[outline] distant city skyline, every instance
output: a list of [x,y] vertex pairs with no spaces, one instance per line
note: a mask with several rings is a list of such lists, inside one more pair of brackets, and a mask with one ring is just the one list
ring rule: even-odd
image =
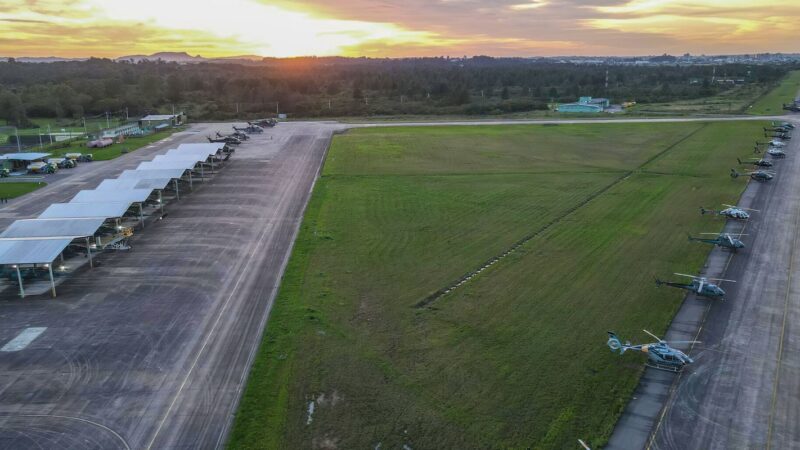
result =
[[164,51],[211,57],[250,55],[282,57],[299,56],[358,56],[385,57],[485,55],[496,56],[635,56],[663,54],[745,54],[773,52],[793,53],[799,50],[794,35],[800,14],[800,2],[781,0],[748,1],[738,0],[503,0],[391,0],[287,1],[234,0],[207,2],[141,0],[135,4],[118,0],[4,0],[0,6],[0,56],[115,57]]

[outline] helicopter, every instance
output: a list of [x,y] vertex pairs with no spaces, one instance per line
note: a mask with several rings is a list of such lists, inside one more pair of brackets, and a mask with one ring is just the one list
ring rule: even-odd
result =
[[792,111],[793,112],[800,112],[800,105],[799,105],[795,102],[792,103],[787,105],[788,104],[783,104],[782,106],[784,110]]
[[702,235],[716,235],[716,238],[705,238],[688,236],[689,241],[696,241],[715,245],[721,247],[730,249],[735,252],[739,249],[745,247],[745,244],[737,237],[744,236],[742,233],[734,237],[729,233],[722,233],[699,233]]
[[781,148],[786,146],[786,143],[781,141],[777,139],[772,139],[768,144],[773,147],[777,147]]
[[675,275],[693,278],[691,283],[682,283],[663,281],[657,278],[655,280],[657,287],[664,285],[677,288],[684,289],[688,291],[696,293],[697,295],[709,298],[719,298],[724,297],[725,291],[716,284],[709,282],[709,280],[718,281],[723,281],[736,282],[733,280],[728,280],[712,278],[700,277],[685,274],[675,273]]
[[776,148],[768,148],[767,153],[774,157],[779,158],[785,158],[786,154],[783,150]]
[[750,215],[747,211],[759,212],[760,211],[747,208],[743,208],[738,206],[729,205],[725,204],[726,208],[719,211],[707,209],[700,206],[701,214],[711,213],[726,217],[732,219],[745,220],[749,219]]
[[774,165],[773,162],[763,159],[756,158],[752,158],[748,161],[744,162],[739,158],[737,158],[737,162],[738,161],[740,165],[749,164],[760,167],[771,167]]
[[243,128],[239,128],[234,125],[233,128],[235,131],[249,133],[254,133],[258,134],[263,133],[264,129],[256,125],[247,125],[249,126]]
[[627,341],[623,344],[615,333],[611,331],[607,332],[609,337],[606,345],[615,353],[619,351],[620,356],[628,350],[639,351],[648,354],[648,366],[656,369],[674,372],[680,372],[686,365],[695,362],[687,355],[681,351],[671,347],[669,344],[688,344],[701,343],[698,341],[674,341],[668,342],[662,339],[646,330],[643,331],[657,340],[657,342],[646,344],[641,344],[633,345]]
[[[751,179],[762,182],[768,181],[773,179],[775,174],[771,172],[763,170],[759,170],[755,171],[751,171],[745,172]],[[738,172],[732,168],[730,174],[731,178],[737,178],[743,174]]]
[[207,136],[208,141],[211,143],[224,143],[227,145],[237,145],[242,144],[240,140],[232,136],[218,137],[214,138]]
[[[795,125],[789,122],[782,122],[778,125],[777,126],[780,127],[781,127],[785,129],[791,130],[795,129]],[[772,126],[776,126],[775,124],[773,121],[771,124]]]
[[259,119],[251,121],[247,121],[249,125],[255,125],[261,127],[273,127],[278,123],[276,119],[272,118],[268,119]]
[[223,135],[218,131],[217,130],[216,135],[219,139],[220,138],[232,137],[241,140],[239,141],[244,141],[249,139],[250,137],[245,133],[237,131],[229,135]]
[[789,128],[785,128],[782,126],[777,126],[773,125],[770,127],[763,127],[764,132],[766,133],[768,132],[772,132],[780,134],[786,134],[790,133],[790,129]]

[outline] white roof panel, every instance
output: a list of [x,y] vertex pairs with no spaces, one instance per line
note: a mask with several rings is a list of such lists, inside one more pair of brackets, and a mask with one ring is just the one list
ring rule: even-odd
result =
[[180,179],[187,169],[177,168],[179,169],[171,168],[169,169],[128,170],[123,171],[121,175],[117,178],[120,179],[134,178],[137,179],[160,178]]
[[130,207],[130,203],[122,202],[103,202],[81,203],[70,202],[72,203],[58,203],[50,205],[38,218],[84,218],[88,217],[109,218],[113,218],[122,217]]
[[5,160],[11,160],[32,161],[50,156],[50,153],[25,152],[26,153],[9,153],[0,155],[0,159]]
[[156,163],[183,162],[191,161],[195,163],[195,164],[205,162],[207,158],[207,156],[194,153],[180,154],[171,154],[167,153],[169,154],[155,156],[152,162]]
[[50,263],[54,261],[58,256],[71,242],[73,238],[43,239],[0,239],[0,264],[23,264]]
[[111,189],[98,190],[83,190],[77,193],[69,203],[107,202],[121,202],[130,204],[133,203],[146,201],[152,193],[152,189],[129,189],[125,190]]
[[170,120],[178,115],[163,114],[165,115],[148,115],[139,120],[146,121],[157,121]]
[[196,162],[194,161],[185,161],[158,161],[160,162],[150,161],[142,162],[137,168],[137,170],[148,170],[171,169],[178,169],[191,170],[195,168]]
[[224,143],[185,143],[179,145],[176,150],[179,151],[201,151],[206,152],[210,156],[215,154],[223,149],[225,145]]
[[71,238],[91,236],[102,226],[106,219],[104,218],[58,218],[56,219],[36,219],[18,220],[12,223],[0,236],[0,238],[11,238],[54,237]]
[[153,190],[158,189],[162,190],[166,188],[172,180],[169,178],[149,178],[145,179],[131,178],[120,178],[116,179],[105,179],[95,190],[119,190],[142,189],[146,189]]

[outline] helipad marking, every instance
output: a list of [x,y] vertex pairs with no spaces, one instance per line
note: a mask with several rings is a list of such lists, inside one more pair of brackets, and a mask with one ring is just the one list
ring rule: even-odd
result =
[[25,349],[28,345],[45,331],[48,327],[29,327],[20,332],[16,337],[4,345],[0,350],[2,352],[10,352],[19,351]]

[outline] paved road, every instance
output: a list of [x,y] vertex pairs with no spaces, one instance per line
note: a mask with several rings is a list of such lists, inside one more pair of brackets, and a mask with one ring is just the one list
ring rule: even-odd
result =
[[800,200],[800,141],[792,140],[787,159],[779,163],[778,174],[772,183],[761,185],[752,193],[752,204],[760,210],[748,224],[749,251],[731,260],[726,276],[739,282],[726,287],[729,294],[725,301],[712,304],[699,337],[703,344],[695,349],[696,364],[679,379],[669,400],[651,447],[661,449],[777,449],[800,448],[800,317]]
[[[78,273],[60,286],[57,300],[42,296],[20,299],[11,293],[0,296],[0,344],[5,344],[30,327],[47,327],[42,334],[19,352],[0,352],[0,448],[208,448],[219,446],[228,427],[307,201],[335,125],[283,124],[242,146],[227,166],[205,185],[196,183],[194,192],[169,205],[167,218],[151,224],[134,238],[134,252],[100,255],[100,267]],[[183,142],[201,142],[212,125],[200,125],[156,146],[126,155],[112,162],[87,164],[43,189],[10,204],[0,211],[0,227],[19,217],[32,217],[52,202],[68,200],[77,190],[94,187],[102,180]]]

